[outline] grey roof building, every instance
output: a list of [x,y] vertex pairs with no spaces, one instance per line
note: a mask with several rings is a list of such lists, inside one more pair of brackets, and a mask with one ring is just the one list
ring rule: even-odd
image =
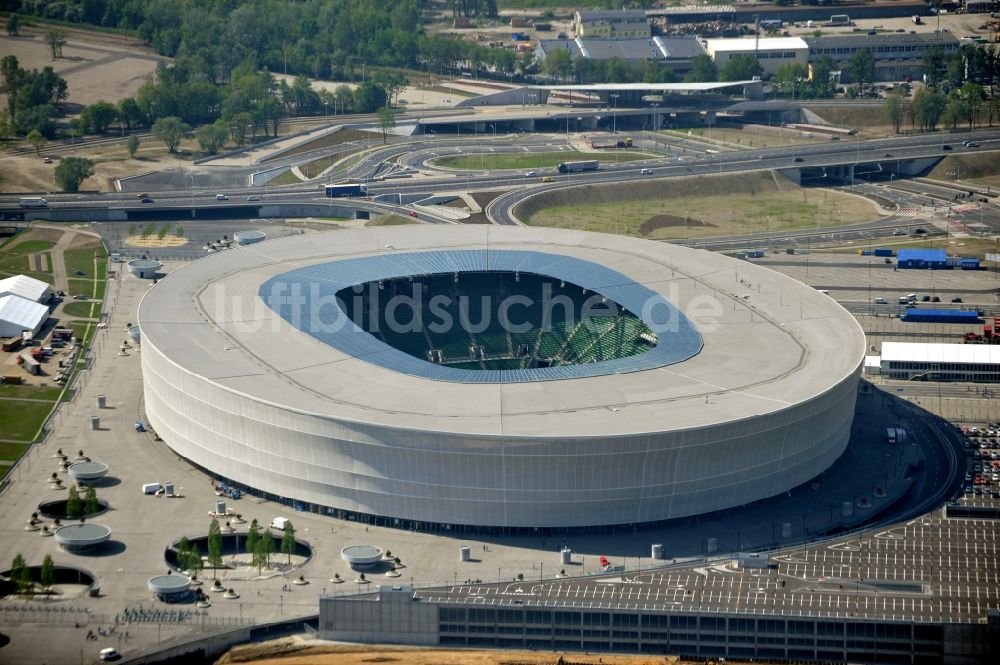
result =
[[536,56],[540,62],[545,56],[555,50],[562,49],[568,51],[571,59],[579,57],[589,60],[609,60],[614,58],[635,62],[651,59],[663,62],[679,72],[687,71],[693,58],[704,53],[703,45],[694,36],[672,37],[657,37],[647,39],[596,39],[578,38],[571,40],[540,40],[536,48]]
[[923,55],[928,50],[937,46],[946,54],[958,51],[960,44],[959,40],[947,31],[936,31],[931,33],[901,33],[849,35],[834,35],[804,38],[809,46],[809,63],[815,62],[824,56],[829,56],[842,71],[841,82],[851,83],[847,66],[850,58],[860,50],[868,49],[876,59],[876,81],[902,80],[907,76],[918,79],[923,75]]

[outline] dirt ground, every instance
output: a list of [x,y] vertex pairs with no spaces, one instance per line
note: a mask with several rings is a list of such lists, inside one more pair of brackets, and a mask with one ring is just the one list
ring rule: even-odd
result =
[[161,239],[156,234],[144,237],[136,235],[130,236],[125,240],[125,244],[132,247],[151,248],[173,248],[182,246],[190,242],[186,237],[168,234]]
[[[227,665],[233,663],[252,663],[256,665],[364,665],[370,663],[394,663],[398,665],[466,665],[473,663],[480,665],[591,665],[687,665],[692,662],[672,656],[622,656],[606,654],[596,655],[590,654],[495,650],[422,648],[372,645],[340,645],[308,646],[293,637],[262,644],[235,648],[218,660],[216,665]],[[737,661],[726,661],[738,665]],[[697,661],[700,665],[705,661]]]
[[[50,66],[67,81],[69,95],[67,102],[72,105],[84,106],[103,99],[113,103],[124,97],[134,95],[147,75],[155,71],[158,61],[167,61],[134,40],[125,41],[122,37],[75,30],[67,30],[67,43],[63,50],[63,57],[54,60],[40,29],[29,27],[22,30],[20,36],[12,37],[4,33],[0,36],[0,53],[17,56],[21,68],[30,69]],[[0,104],[6,105],[6,94],[0,94]]]

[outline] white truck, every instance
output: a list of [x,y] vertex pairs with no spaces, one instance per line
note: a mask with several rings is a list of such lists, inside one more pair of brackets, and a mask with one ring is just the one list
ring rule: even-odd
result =
[[283,531],[289,521],[287,518],[277,517],[271,520],[270,526],[271,528]]

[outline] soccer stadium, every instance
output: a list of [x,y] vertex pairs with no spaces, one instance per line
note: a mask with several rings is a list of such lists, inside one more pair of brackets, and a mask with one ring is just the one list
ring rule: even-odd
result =
[[775,495],[817,477],[841,455],[849,438],[865,341],[857,322],[828,296],[772,271],[718,254],[632,238],[549,229],[419,225],[301,235],[230,250],[176,269],[148,292],[140,306],[145,411],[151,425],[172,449],[207,472],[259,495],[325,514],[407,528],[507,529],[585,528],[656,522],[729,508]]

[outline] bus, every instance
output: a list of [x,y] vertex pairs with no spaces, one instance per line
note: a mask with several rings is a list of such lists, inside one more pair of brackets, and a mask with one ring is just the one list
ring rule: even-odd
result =
[[341,183],[337,184],[329,184],[325,186],[325,193],[326,197],[335,198],[361,196],[367,196],[367,185],[358,183]]
[[20,208],[48,208],[48,202],[46,199],[39,197],[21,197],[19,201]]
[[598,163],[595,159],[588,161],[564,162],[559,164],[558,169],[559,173],[569,173],[573,172],[598,170]]

